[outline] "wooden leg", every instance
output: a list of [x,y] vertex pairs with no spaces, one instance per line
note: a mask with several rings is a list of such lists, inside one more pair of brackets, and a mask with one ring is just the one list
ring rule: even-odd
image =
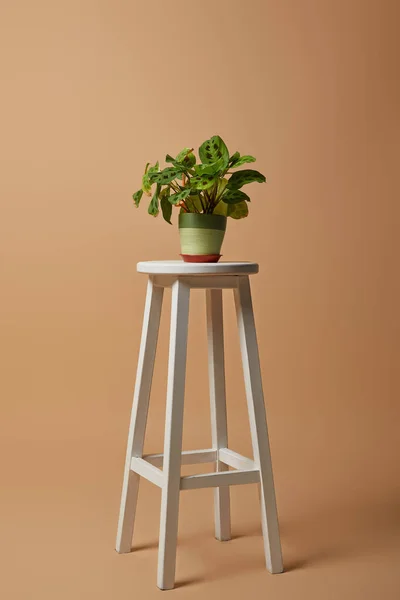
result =
[[283,569],[279,529],[271,460],[267,426],[258,349],[249,278],[241,276],[238,280],[238,286],[235,292],[235,298],[246,391],[252,440],[254,459],[260,470],[260,480],[262,523],[266,561],[267,568],[272,573],[281,573]]
[[142,333],[131,417],[128,439],[125,468],[118,526],[116,545],[117,552],[122,553],[130,552],[131,548],[140,476],[130,470],[132,456],[142,457],[145,431],[146,426],[150,393],[158,334],[163,296],[163,288],[154,286],[149,278],[146,298]]
[[[227,425],[226,402],[224,357],[223,316],[222,289],[208,289],[206,293],[207,315],[208,351],[209,361],[210,397],[212,444],[214,449],[226,448],[228,444],[227,437]],[[230,513],[230,495],[229,486],[214,488],[215,538],[222,541],[231,540]],[[216,466],[216,471],[228,471],[228,466],[217,459]]]
[[172,299],[167,397],[163,469],[165,481],[162,491],[159,546],[158,567],[158,588],[165,590],[174,588],[178,524],[182,438],[187,342],[189,302],[190,289],[178,279],[172,286]]

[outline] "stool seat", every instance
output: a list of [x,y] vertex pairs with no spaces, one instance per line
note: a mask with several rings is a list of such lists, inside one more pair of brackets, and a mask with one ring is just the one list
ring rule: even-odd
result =
[[227,275],[247,275],[259,273],[259,264],[252,262],[229,262],[207,263],[188,263],[181,260],[167,260],[163,261],[145,261],[137,263],[137,271],[140,273],[158,275],[216,275],[220,276]]

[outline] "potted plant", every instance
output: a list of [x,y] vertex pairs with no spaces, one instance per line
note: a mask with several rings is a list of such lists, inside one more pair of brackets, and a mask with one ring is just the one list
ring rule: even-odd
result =
[[241,219],[247,216],[249,197],[241,188],[249,183],[266,181],[265,176],[253,169],[235,170],[245,164],[255,162],[255,158],[248,155],[241,156],[239,151],[230,156],[227,146],[219,136],[213,136],[202,144],[198,151],[200,162],[198,162],[192,148],[185,148],[174,158],[168,154],[164,160],[171,165],[161,170],[158,162],[153,166],[147,163],[142,180],[142,187],[132,195],[137,208],[144,194],[152,198],[147,209],[150,215],[157,216],[161,210],[164,218],[170,225],[173,207],[179,207],[179,225],[182,259],[189,262],[218,262],[226,228],[227,218]]

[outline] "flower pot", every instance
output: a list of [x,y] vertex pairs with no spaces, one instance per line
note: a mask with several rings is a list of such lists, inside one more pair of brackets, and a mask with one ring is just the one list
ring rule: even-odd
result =
[[225,233],[227,218],[222,215],[187,213],[181,213],[179,216],[179,226],[181,249],[181,255],[184,261],[189,262],[219,262],[221,248]]

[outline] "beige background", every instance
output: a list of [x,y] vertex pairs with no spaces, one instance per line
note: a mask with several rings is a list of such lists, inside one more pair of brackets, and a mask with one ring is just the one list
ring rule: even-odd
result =
[[[125,447],[145,291],[145,277],[134,273],[137,260],[175,258],[179,250],[177,229],[134,208],[129,198],[138,185],[144,164],[220,133],[231,150],[257,155],[257,167],[268,175],[268,186],[252,185],[251,218],[229,224],[223,258],[258,261],[262,268],[253,285],[279,507],[286,574],[272,577],[264,571],[256,486],[232,490],[233,542],[219,545],[213,538],[211,489],[182,494],[176,596],[185,598],[228,597],[323,600],[394,600],[400,596],[398,439],[399,435],[399,185],[399,2],[395,0],[272,0],[183,2],[115,0],[3,1],[0,9],[2,78],[1,109],[1,438],[2,596],[8,600],[154,598],[160,593],[155,586],[159,491],[144,482],[141,493],[135,541],[142,550],[119,557],[113,550]],[[196,291],[191,306],[184,448],[206,447],[210,442],[203,297]],[[251,453],[232,301],[226,296],[226,312],[230,445],[242,453]],[[158,452],[162,446],[168,322],[168,310],[163,317],[146,450]]]

